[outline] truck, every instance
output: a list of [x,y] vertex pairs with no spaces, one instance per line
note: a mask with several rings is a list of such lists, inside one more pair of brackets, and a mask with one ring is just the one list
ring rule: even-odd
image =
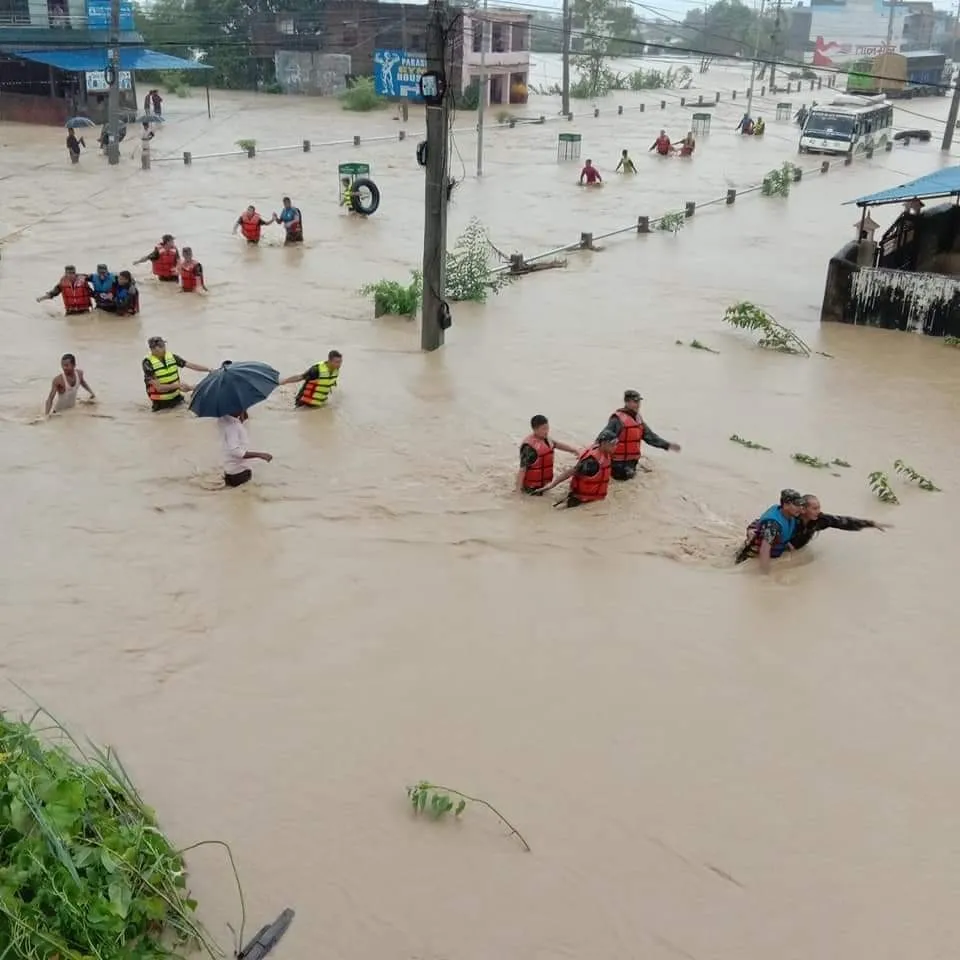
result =
[[848,71],[846,89],[848,93],[863,95],[883,94],[892,99],[931,96],[943,96],[951,81],[952,69],[947,66],[946,56],[938,51],[927,50],[902,53],[888,53],[856,61]]

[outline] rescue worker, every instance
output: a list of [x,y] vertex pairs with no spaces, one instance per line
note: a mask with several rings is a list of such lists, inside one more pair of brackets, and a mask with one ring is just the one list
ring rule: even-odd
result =
[[832,529],[855,532],[865,529],[874,529],[884,532],[890,525],[848,516],[827,514],[822,512],[819,499],[815,495],[807,494],[802,497],[802,510],[798,519],[795,531],[790,540],[790,546],[795,550],[803,549],[821,530]]
[[37,302],[53,299],[58,296],[62,298],[66,315],[77,315],[89,312],[93,303],[93,296],[88,277],[77,273],[75,266],[67,265],[64,269],[64,274],[57,285],[45,294],[37,298]]
[[673,452],[681,452],[681,447],[677,444],[664,440],[647,425],[640,414],[641,396],[636,390],[627,390],[624,394],[624,406],[615,411],[610,417],[604,431],[613,435],[617,440],[617,445],[611,457],[612,463],[612,476],[615,480],[624,481],[635,477],[642,452],[642,442],[646,442],[649,446]]
[[272,222],[281,224],[285,230],[285,244],[303,242],[302,218],[301,211],[292,205],[290,197],[282,197],[283,205],[280,214],[274,213]]
[[179,406],[184,400],[184,394],[194,388],[180,380],[179,369],[184,367],[196,371],[206,373],[210,372],[210,368],[187,361],[181,357],[168,351],[165,340],[161,337],[151,337],[148,341],[149,353],[142,362],[146,391],[155,412]]
[[91,400],[95,400],[95,394],[85,380],[83,371],[76,367],[76,357],[68,352],[61,357],[61,373],[54,377],[51,384],[51,388],[46,400],[44,412],[44,416],[50,416],[51,412],[60,412],[75,406],[78,390],[82,386],[89,395]]
[[626,174],[636,173],[637,170],[633,161],[629,156],[627,149],[623,149],[621,155],[620,159],[614,172],[622,172]]
[[544,492],[570,479],[569,492],[565,500],[559,501],[555,506],[565,503],[566,507],[575,507],[580,505],[605,499],[609,486],[611,471],[611,462],[610,457],[617,443],[616,437],[604,430],[597,438],[596,442],[589,448],[581,453],[574,467],[567,470],[552,482],[543,488]]
[[531,433],[520,445],[520,466],[516,480],[516,491],[538,496],[554,477],[554,451],[558,449],[578,456],[583,451],[559,441],[555,441],[549,437],[549,423],[547,417],[538,414],[532,417],[530,423]]
[[669,156],[674,150],[670,139],[662,128],[659,134],[647,152],[655,150],[659,156]]
[[323,407],[327,402],[333,389],[338,385],[339,372],[342,364],[342,354],[336,350],[331,350],[326,361],[319,362],[313,365],[302,374],[290,376],[280,381],[281,385],[303,382],[295,398],[295,406],[305,408]]
[[134,261],[134,266],[149,261],[151,262],[153,275],[161,282],[178,282],[178,272],[177,268],[180,258],[180,254],[176,246],[172,235],[165,234],[151,253],[139,259]]
[[140,303],[139,290],[129,270],[124,270],[119,272],[114,290],[114,310],[118,316],[138,315]]
[[178,270],[181,292],[194,292],[198,287],[207,292],[202,265],[193,259],[192,247],[183,247],[183,258],[178,266]]
[[793,549],[790,542],[796,531],[798,519],[803,508],[803,499],[797,491],[790,488],[781,491],[779,504],[770,507],[756,520],[748,526],[746,539],[734,562],[738,564],[754,556],[758,556],[761,572],[765,573],[769,571],[770,561]]
[[272,222],[263,220],[252,203],[238,218],[233,227],[234,234],[239,230],[248,244],[258,244],[261,238],[262,228]]
[[116,276],[110,272],[106,264],[97,264],[96,272],[89,276],[89,282],[93,292],[94,304],[96,308],[109,311],[115,310],[114,295],[114,289],[116,282]]
[[602,177],[596,167],[593,167],[592,160],[588,158],[585,162],[580,174],[579,181],[579,185],[584,185],[585,180],[587,186],[592,186],[602,182]]

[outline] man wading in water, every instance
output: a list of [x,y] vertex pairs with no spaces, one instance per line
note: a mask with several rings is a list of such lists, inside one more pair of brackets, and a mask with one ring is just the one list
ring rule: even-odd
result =
[[807,494],[802,497],[802,508],[795,531],[790,540],[790,546],[795,550],[803,549],[820,532],[827,529],[834,529],[855,532],[865,529],[875,529],[883,532],[891,526],[866,519],[860,519],[848,516],[822,513],[819,499],[815,495]]
[[44,414],[48,416],[53,412],[60,412],[75,406],[79,387],[83,387],[89,395],[91,400],[95,400],[95,394],[85,380],[83,371],[76,367],[76,359],[73,354],[67,353],[62,356],[61,361],[62,372],[53,378],[50,391],[46,400]]

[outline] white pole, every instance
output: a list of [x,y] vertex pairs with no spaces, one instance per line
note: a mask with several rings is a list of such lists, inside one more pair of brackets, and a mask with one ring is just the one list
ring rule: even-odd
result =
[[[488,7],[488,1],[484,0],[484,17],[480,24],[481,34],[479,95],[477,132],[477,177],[483,177],[483,148],[484,116],[487,94],[486,59],[487,33],[488,26],[486,18]],[[474,32],[477,22],[474,18]]]

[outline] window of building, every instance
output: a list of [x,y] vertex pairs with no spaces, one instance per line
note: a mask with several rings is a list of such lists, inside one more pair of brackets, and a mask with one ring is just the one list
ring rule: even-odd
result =
[[29,0],[0,0],[0,24],[28,24],[30,21],[29,6]]
[[410,38],[409,50],[416,53],[425,53],[426,49],[425,36],[423,33],[413,33]]
[[286,35],[293,35],[295,32],[295,26],[293,18],[282,18],[278,20],[277,27],[279,33]]
[[472,52],[477,53],[482,51],[483,33],[486,25],[481,21],[477,20],[472,20]]
[[491,37],[491,50],[497,53],[501,53],[505,52],[505,36],[506,32],[503,24],[492,24]]
[[528,25],[525,23],[513,23],[512,28],[511,47],[513,51],[524,51],[528,50]]

